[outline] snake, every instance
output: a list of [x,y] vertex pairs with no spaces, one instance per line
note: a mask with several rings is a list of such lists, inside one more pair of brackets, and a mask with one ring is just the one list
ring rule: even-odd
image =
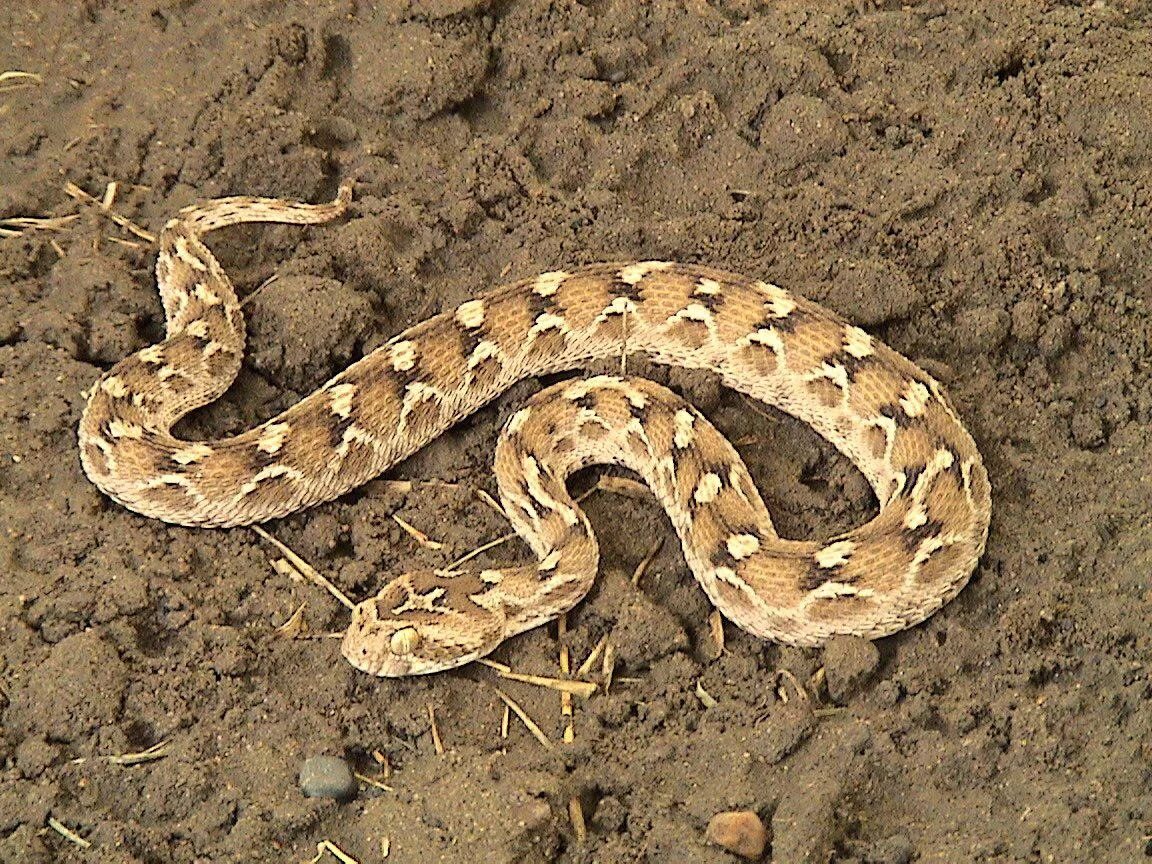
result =
[[566,378],[538,392],[505,421],[494,462],[500,504],[535,560],[503,566],[412,570],[393,577],[377,594],[355,605],[340,651],[353,666],[373,675],[395,677],[444,671],[485,656],[507,639],[560,616],[590,592],[600,563],[593,526],[565,486],[570,473],[593,464],[617,465],[639,474],[667,513],[689,568],[713,605],[735,625],[766,641],[813,648],[840,634],[878,639],[922,622],[960,593],[985,549],[991,513],[990,481],[976,445],[938,382],[915,363],[829,309],[776,285],[708,266],[653,260],[601,263],[550,271],[494,288],[408,327],[275,417],[234,436],[211,441],[183,441],[170,431],[178,419],[224,394],[240,370],[245,346],[245,322],[237,292],[202,237],[228,225],[256,222],[314,225],[334,221],[349,209],[352,187],[345,183],[329,203],[238,196],[213,199],[181,209],[159,233],[156,280],[166,322],[166,337],[116,363],[91,387],[77,431],[83,472],[105,495],[138,514],[183,526],[222,528],[271,520],[338,497],[386,471],[521,380],[580,369],[597,360],[641,354],[660,364],[711,371],[731,388],[804,421],[855,465],[874,491],[879,510],[866,524],[824,540],[781,538],[740,454],[702,414],[680,396],[651,380],[623,375]]

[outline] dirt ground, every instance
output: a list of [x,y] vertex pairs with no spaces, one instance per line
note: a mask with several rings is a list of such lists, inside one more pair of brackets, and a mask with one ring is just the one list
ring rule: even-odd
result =
[[[80,216],[58,224],[3,223],[0,257],[0,861],[142,862],[308,861],[325,839],[359,862],[735,862],[704,839],[709,817],[722,810],[754,809],[769,827],[773,862],[1135,862],[1152,858],[1152,326],[1152,14],[1145,3],[967,2],[793,4],[740,1],[523,0],[398,2],[55,2],[5,2],[0,57],[0,77],[0,218]],[[989,548],[968,589],[925,624],[876,644],[848,640],[823,651],[779,648],[727,627],[723,653],[667,521],[652,499],[597,490],[585,504],[602,540],[604,573],[561,637],[576,667],[608,635],[615,655],[612,686],[575,703],[572,743],[564,743],[560,695],[477,667],[407,681],[372,679],[343,662],[335,638],[287,639],[275,631],[303,601],[311,634],[341,630],[347,615],[327,594],[273,570],[276,551],[250,530],[193,531],[139,517],[104,499],[82,476],[74,436],[86,388],[117,360],[163,336],[153,245],[65,194],[68,180],[99,199],[115,181],[114,209],[151,232],[188,202],[234,192],[323,201],[346,176],[359,182],[349,218],[327,227],[234,227],[209,241],[248,303],[250,354],[230,393],[182,426],[192,439],[234,434],[283,409],[398,330],[500,281],[600,259],[671,258],[765,276],[830,306],[919,362],[945,383],[988,462],[995,503]],[[268,527],[356,599],[411,566],[441,566],[507,530],[478,492],[495,492],[489,462],[498,426],[541,382],[527,381],[378,480],[344,498]],[[802,425],[722,389],[712,378],[634,365],[685,393],[737,443],[786,536],[823,537],[866,520],[875,504],[855,469]],[[366,780],[348,804],[301,797],[296,773],[312,754],[344,756]],[[493,656],[521,672],[559,676],[556,624],[513,639]],[[540,724],[550,751],[504,711],[498,686]],[[444,547],[422,547],[391,518],[395,513]],[[629,575],[659,539],[664,545],[635,587]],[[487,553],[489,562],[526,554],[513,543]],[[161,745],[156,759],[109,759]]]

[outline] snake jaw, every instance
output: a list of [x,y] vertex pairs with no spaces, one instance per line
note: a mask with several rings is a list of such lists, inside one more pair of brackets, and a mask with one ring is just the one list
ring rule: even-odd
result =
[[341,653],[357,669],[381,677],[400,677],[435,673],[464,665],[488,654],[505,638],[505,616],[502,609],[487,609],[474,605],[468,589],[483,584],[465,574],[422,571],[402,575],[391,581],[376,595],[356,605],[342,643]]
[[419,669],[421,660],[417,650],[423,642],[419,629],[406,622],[380,619],[375,597],[357,605],[353,610],[352,621],[345,634],[341,648],[342,655],[356,668],[367,673],[383,677],[397,677],[419,674],[427,670]]

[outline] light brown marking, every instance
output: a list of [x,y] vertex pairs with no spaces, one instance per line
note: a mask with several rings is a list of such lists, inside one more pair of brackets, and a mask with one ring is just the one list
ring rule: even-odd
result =
[[764,294],[766,301],[765,306],[769,315],[776,318],[786,318],[798,307],[795,299],[785,290],[774,284],[758,281],[755,286]]
[[121,399],[125,397],[129,394],[129,390],[122,379],[115,375],[111,375],[104,380],[101,386],[104,391],[110,396],[114,398]]
[[328,388],[328,393],[330,398],[329,407],[332,414],[345,419],[350,416],[352,408],[352,400],[357,391],[356,386],[350,383],[341,383]]
[[532,292],[543,297],[548,297],[554,295],[561,284],[569,278],[569,274],[563,271],[552,271],[538,275],[532,284]]
[[906,390],[900,400],[901,407],[908,416],[914,418],[921,416],[924,412],[930,396],[928,388],[919,381],[910,381]]
[[455,313],[455,319],[459,324],[467,329],[476,329],[484,324],[485,316],[485,305],[483,300],[474,299],[465,302],[458,306]]
[[698,484],[693,494],[694,501],[699,504],[709,504],[715,501],[722,487],[722,480],[716,473],[708,472],[703,475]]
[[674,433],[673,444],[678,449],[686,449],[692,442],[694,437],[693,426],[695,419],[694,415],[686,409],[678,409],[674,416]]
[[411,341],[403,340],[393,344],[390,350],[390,359],[394,370],[399,372],[408,371],[415,367],[416,357],[416,351],[415,346]]
[[760,542],[759,538],[752,534],[743,533],[734,535],[728,538],[726,545],[729,553],[734,559],[741,560],[747,558],[759,551],[760,546]]
[[114,418],[108,425],[108,433],[112,438],[119,439],[141,439],[143,436],[143,429],[139,424]]
[[673,266],[670,262],[656,261],[645,261],[633,263],[621,268],[618,275],[621,281],[631,285],[635,285],[651,273],[667,270]]
[[257,442],[257,449],[268,454],[275,454],[280,450],[286,437],[292,428],[288,423],[271,423],[266,426]]
[[182,449],[174,451],[171,457],[173,461],[183,465],[193,464],[213,455],[214,451],[212,447],[202,443],[193,443]]
[[849,558],[855,550],[855,543],[850,540],[839,540],[821,548],[814,555],[814,559],[819,567],[829,569],[846,564]]
[[177,236],[173,242],[175,256],[190,267],[195,270],[202,272],[206,272],[208,268],[207,264],[203,261],[194,253],[190,250],[187,240],[183,237]]
[[850,326],[845,328],[844,343],[844,351],[857,359],[862,359],[874,354],[873,341],[870,335],[858,327]]

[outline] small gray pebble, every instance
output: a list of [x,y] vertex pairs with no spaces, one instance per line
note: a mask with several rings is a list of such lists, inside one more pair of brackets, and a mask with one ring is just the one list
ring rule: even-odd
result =
[[348,800],[354,797],[359,788],[350,766],[342,758],[330,756],[316,756],[308,759],[302,765],[299,776],[299,785],[304,796]]

